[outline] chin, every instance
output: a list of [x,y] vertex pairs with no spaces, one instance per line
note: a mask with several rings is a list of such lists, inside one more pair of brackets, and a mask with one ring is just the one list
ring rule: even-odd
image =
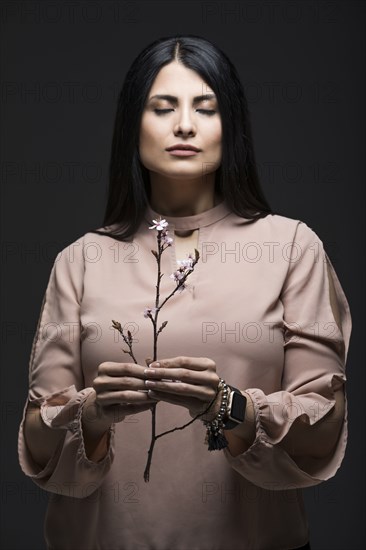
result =
[[167,178],[186,179],[198,178],[198,177],[202,176],[202,170],[198,171],[197,170],[193,171],[185,170],[179,169],[181,170],[168,170],[164,172],[160,172],[161,175]]
[[165,177],[186,177],[184,176],[191,177],[197,177],[202,175],[202,164],[194,166],[183,166],[183,164],[179,166],[170,166],[172,165],[166,166],[167,165],[161,166],[152,166],[148,167],[149,170],[160,176]]

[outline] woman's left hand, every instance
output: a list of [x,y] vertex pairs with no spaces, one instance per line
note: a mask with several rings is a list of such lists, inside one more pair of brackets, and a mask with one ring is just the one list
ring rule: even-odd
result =
[[[163,359],[158,359],[154,362],[147,361],[151,366],[145,369],[146,379],[145,384],[150,397],[151,397],[187,408],[192,418],[203,412],[214,398],[216,393],[219,382],[219,377],[216,371],[216,364],[212,359],[205,357],[194,357],[178,356],[178,357]],[[210,421],[217,416],[221,402],[221,390],[220,390],[215,401],[205,415],[201,415],[200,419]],[[154,366],[157,362],[161,366]]]

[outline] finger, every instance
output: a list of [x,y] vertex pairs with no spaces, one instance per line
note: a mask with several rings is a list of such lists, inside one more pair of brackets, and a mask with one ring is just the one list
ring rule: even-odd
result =
[[144,371],[146,366],[139,365],[135,363],[123,363],[109,362],[105,362],[98,365],[98,377],[103,375],[119,377],[124,376],[131,376],[140,378],[144,378]]
[[122,391],[106,392],[96,395],[96,401],[103,407],[115,404],[139,404],[148,403],[153,404],[153,400],[148,396],[147,392],[136,392],[126,390],[128,391]]
[[173,381],[199,385],[217,388],[219,382],[219,378],[216,372],[208,371],[195,371],[182,368],[166,368],[162,367],[155,369],[151,367],[144,371],[146,377],[150,380],[163,380],[168,381],[173,380]]
[[[179,367],[196,371],[211,370],[215,370],[216,366],[215,362],[211,359],[206,357],[196,357],[179,356],[171,358],[158,359],[150,364],[150,368],[164,368],[168,369],[175,368],[179,368]],[[159,363],[158,366],[155,364]]]
[[97,393],[109,391],[124,390],[141,390],[146,389],[145,387],[144,380],[138,378],[132,377],[122,377],[102,375],[95,378],[93,382],[93,386]]
[[167,394],[179,395],[187,397],[191,397],[205,401],[213,399],[216,394],[216,390],[211,387],[195,385],[178,382],[170,382],[154,380],[146,380],[145,384],[147,389],[151,389],[154,391],[163,392]]

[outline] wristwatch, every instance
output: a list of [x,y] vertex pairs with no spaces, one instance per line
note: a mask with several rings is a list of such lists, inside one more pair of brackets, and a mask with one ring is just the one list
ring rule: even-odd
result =
[[226,411],[223,421],[223,429],[228,430],[232,429],[242,423],[245,417],[245,413],[247,400],[245,396],[236,388],[232,386],[228,385],[230,389],[230,394]]

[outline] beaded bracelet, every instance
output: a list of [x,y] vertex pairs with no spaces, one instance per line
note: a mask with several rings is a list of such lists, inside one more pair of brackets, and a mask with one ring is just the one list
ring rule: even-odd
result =
[[220,450],[228,446],[228,442],[223,432],[224,418],[226,412],[228,401],[229,391],[229,387],[222,378],[219,378],[218,391],[222,390],[222,398],[220,408],[218,413],[216,417],[211,421],[202,421],[206,427],[207,431],[206,430],[205,444],[208,445],[208,451],[216,450]]

